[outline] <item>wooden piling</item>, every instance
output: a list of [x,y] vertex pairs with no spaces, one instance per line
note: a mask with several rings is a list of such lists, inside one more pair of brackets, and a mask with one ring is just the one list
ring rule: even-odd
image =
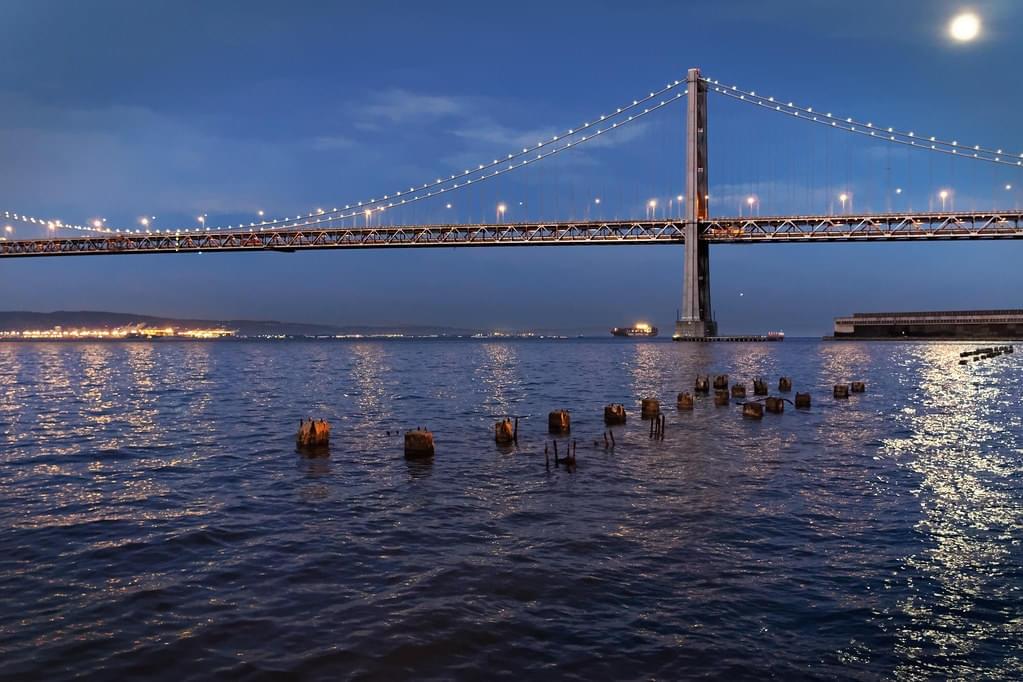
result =
[[553,434],[566,433],[570,432],[570,416],[568,411],[564,410],[556,410],[549,413],[549,432]]
[[644,398],[641,402],[641,417],[644,419],[649,419],[657,417],[660,413],[659,401],[654,398]]
[[495,440],[498,445],[507,445],[515,442],[515,429],[510,419],[506,418],[495,423]]
[[433,434],[429,431],[420,427],[420,429],[406,432],[404,436],[404,451],[405,457],[410,459],[421,458],[430,458],[434,456],[435,450]]
[[624,406],[620,404],[611,404],[604,407],[604,418],[605,424],[609,425],[622,424],[626,422],[627,416]]

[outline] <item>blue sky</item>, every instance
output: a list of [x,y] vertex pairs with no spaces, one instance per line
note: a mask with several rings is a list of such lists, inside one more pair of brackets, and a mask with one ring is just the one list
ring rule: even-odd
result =
[[[1010,2],[713,2],[329,3],[6,0],[0,7],[0,208],[82,222],[102,216],[112,225],[135,227],[140,216],[156,215],[156,226],[195,225],[200,213],[213,225],[255,219],[256,211],[287,215],[374,197],[488,160],[591,118],[682,76],[693,65],[726,82],[863,120],[1023,151],[1022,96],[1017,69],[1023,48],[1010,29],[1023,24],[1023,9]],[[103,309],[165,315],[276,319],[347,324],[435,324],[478,327],[599,329],[644,318],[669,329],[679,303],[681,246],[430,250],[34,259],[0,262],[0,309]],[[1022,307],[1023,275],[1017,243],[720,246],[712,250],[713,303],[723,333],[783,329],[792,334],[826,334],[835,315],[871,310]],[[934,207],[939,188],[951,188],[959,208],[1013,207],[1023,201],[1023,173],[863,143],[736,103],[711,99],[711,212],[735,215],[744,196],[757,195],[762,214],[835,210],[838,193],[849,192],[860,210]],[[682,109],[675,106],[517,178],[498,181],[455,200],[451,210],[435,204],[387,220],[480,219],[507,202],[509,218],[640,215],[649,197],[665,202],[682,188]],[[984,25],[979,41],[954,45],[945,33],[949,19],[964,8],[976,11]],[[31,228],[15,225],[18,236],[32,236]]]

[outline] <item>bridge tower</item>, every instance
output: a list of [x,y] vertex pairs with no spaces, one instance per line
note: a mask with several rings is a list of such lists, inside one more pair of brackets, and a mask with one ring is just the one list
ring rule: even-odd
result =
[[717,336],[717,327],[711,313],[710,290],[709,244],[701,238],[699,223],[708,219],[708,201],[707,84],[701,80],[699,68],[688,70],[687,83],[688,92],[686,115],[686,197],[684,239],[684,266],[681,316],[676,322],[673,338],[677,341]]

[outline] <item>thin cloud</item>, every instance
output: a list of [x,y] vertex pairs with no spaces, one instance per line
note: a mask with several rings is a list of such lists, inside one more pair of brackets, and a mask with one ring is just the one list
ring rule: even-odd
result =
[[356,141],[348,137],[337,135],[332,135],[328,136],[318,136],[313,139],[311,145],[314,150],[319,151],[328,151],[347,150],[356,146]]

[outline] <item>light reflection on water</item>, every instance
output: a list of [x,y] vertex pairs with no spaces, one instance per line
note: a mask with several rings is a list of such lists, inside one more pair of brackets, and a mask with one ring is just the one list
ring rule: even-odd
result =
[[[483,341],[389,342],[0,344],[0,600],[0,675],[200,677],[289,671],[304,676],[448,677],[454,671],[582,678],[674,677],[678,672],[735,677],[1020,677],[1023,414],[1018,397],[1019,355],[958,367],[960,344],[882,343],[681,344],[625,341]],[[700,396],[692,412],[674,410],[675,393],[692,390],[694,375],[717,373],[747,384],[762,375],[774,390],[780,374],[813,394],[813,407],[751,421]],[[569,409],[579,457],[575,471],[543,467],[547,410]],[[326,416],[335,426],[329,457],[299,457],[294,450],[294,429],[303,416]],[[401,457],[401,430],[422,424],[435,430],[439,455],[431,462],[410,462]],[[651,440],[639,414],[639,398],[659,397],[667,422],[664,440]],[[608,402],[625,402],[630,421],[615,429],[616,449],[603,448],[601,409]],[[506,414],[525,414],[516,448],[495,447],[492,422]],[[832,383],[865,379],[868,393],[839,402],[831,398]]]
[[[913,403],[898,415],[898,422],[909,432],[905,437],[886,439],[885,448],[920,476],[919,499],[921,515],[914,528],[925,538],[924,546],[907,558],[907,566],[919,574],[921,589],[900,604],[910,620],[899,632],[898,650],[906,657],[896,671],[897,678],[921,679],[931,670],[942,670],[957,678],[976,674],[971,660],[979,650],[990,649],[993,642],[1020,642],[1023,625],[1018,613],[999,605],[1021,601],[1020,531],[1023,512],[1019,491],[1021,450],[1018,406],[1019,400],[990,366],[963,368],[957,365],[959,348],[938,345],[913,347],[908,354],[906,383]],[[1003,653],[999,673],[1012,678],[1023,675],[1021,651],[1016,647]]]

